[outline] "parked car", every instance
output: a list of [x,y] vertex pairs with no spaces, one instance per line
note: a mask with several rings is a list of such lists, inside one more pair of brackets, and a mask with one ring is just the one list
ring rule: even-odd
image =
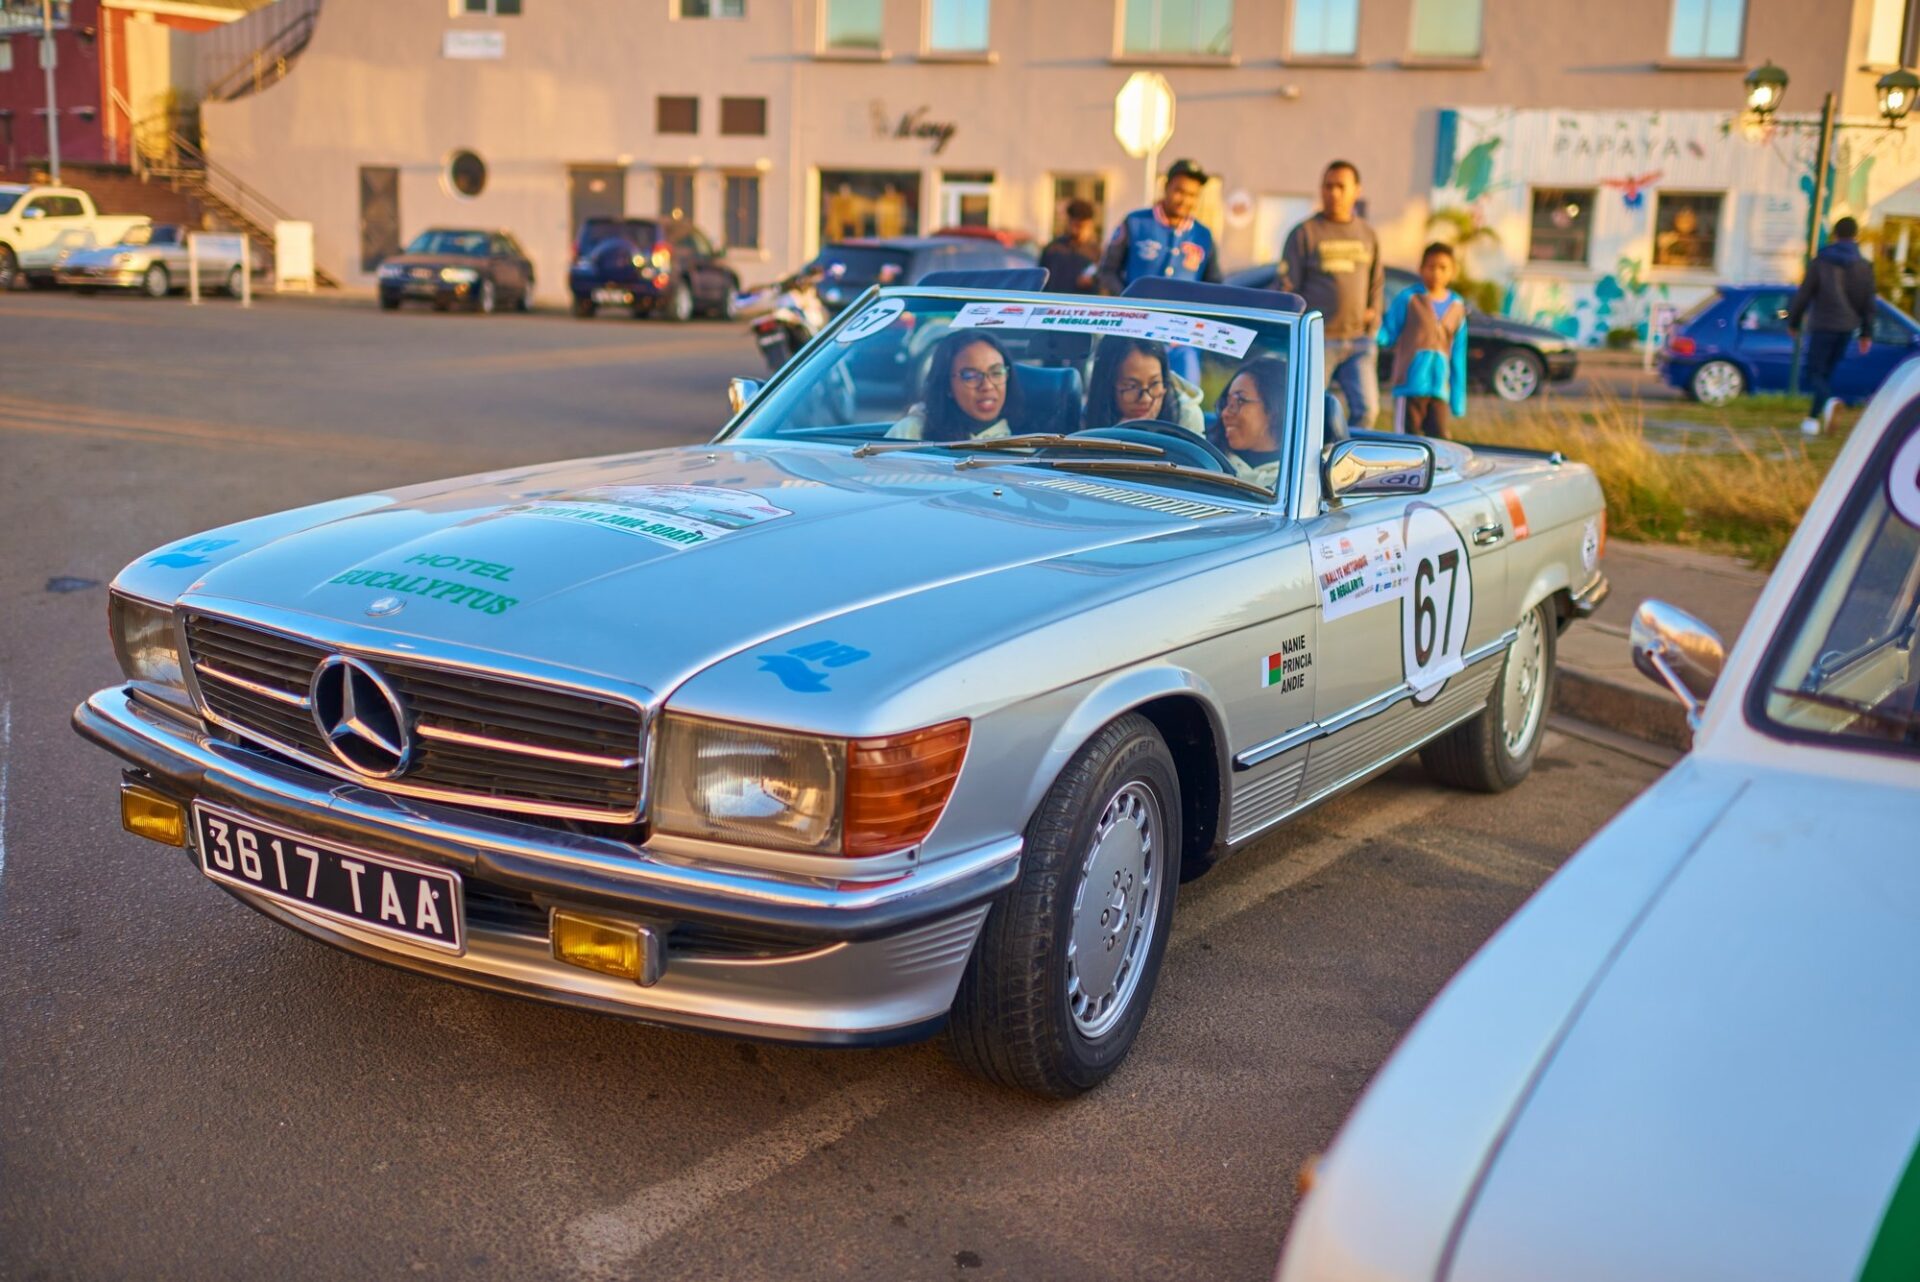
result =
[[568,275],[575,316],[592,317],[600,306],[629,308],[636,317],[658,314],[675,321],[688,321],[698,312],[733,319],[740,286],[737,274],[722,261],[725,253],[690,223],[673,219],[588,219],[577,239],[576,258]]
[[[1578,357],[1574,345],[1562,335],[1544,327],[1484,312],[1468,301],[1468,376],[1471,385],[1512,403],[1527,401],[1548,383],[1569,381],[1577,373]],[[1228,274],[1228,283],[1251,288],[1271,288],[1278,275],[1277,262]],[[1418,281],[1416,272],[1389,266],[1386,270],[1385,296],[1388,300]],[[1391,352],[1381,351],[1380,364],[1383,397],[1387,391],[1392,361]]]
[[[1518,785],[1534,763],[1551,697],[1556,632],[1606,592],[1595,551],[1602,496],[1590,470],[1552,455],[1386,436],[1327,440],[1313,350],[1321,324],[1286,296],[1156,280],[1121,303],[962,285],[881,289],[759,388],[736,384],[742,406],[712,442],[406,487],[240,522],[144,554],[113,581],[110,629],[127,677],[76,710],[77,729],[130,764],[122,812],[131,829],[186,848],[195,869],[271,919],[342,949],[485,988],[701,1029],[810,1044],[890,1044],[949,1027],[958,1056],[989,1077],[1052,1096],[1090,1089],[1118,1066],[1141,1027],[1169,937],[1178,883],[1417,749],[1438,779],[1488,791]],[[1210,379],[1261,357],[1269,426],[1284,446],[1262,474],[1181,427],[1146,422],[1057,435],[1081,416],[1079,367],[1100,334],[1199,345]],[[934,322],[995,337],[1009,363],[969,385],[1012,387],[1012,436],[914,441],[907,392],[884,383],[851,416],[821,388],[884,332]]]
[[31,286],[52,285],[58,257],[62,251],[118,243],[132,228],[148,223],[146,215],[99,215],[90,196],[78,188],[0,184],[0,290],[12,289],[22,277]]
[[381,263],[378,273],[378,295],[381,308],[396,311],[407,300],[426,301],[439,311],[460,307],[487,314],[508,303],[521,312],[528,311],[534,287],[533,263],[509,231],[497,230],[433,228],[421,233],[399,254]]
[[1920,604],[1920,364],[1908,363],[1880,393],[1838,456],[1729,656],[1709,627],[1658,601],[1642,605],[1631,627],[1635,664],[1679,694],[1696,726],[1693,751],[1575,855],[1451,982],[1387,1061],[1311,1177],[1277,1273],[1282,1282],[1426,1282],[1498,1279],[1913,1279],[1920,1206],[1920,1093],[1913,1089],[1920,1037],[1910,1001],[1919,978],[1920,670],[1914,659]]
[[[55,281],[85,294],[105,288],[138,290],[154,299],[190,287],[188,228],[179,224],[144,224],[133,228],[115,245],[66,253],[56,262]],[[199,255],[199,270],[202,289],[208,292],[219,289],[236,298],[242,293],[244,272],[239,251],[224,249],[225,239],[203,241]]]
[[[1722,405],[1751,392],[1783,392],[1788,388],[1795,341],[1787,326],[1787,310],[1796,288],[1781,284],[1723,286],[1674,323],[1658,356],[1662,379],[1702,403]],[[1850,344],[1835,371],[1832,391],[1840,398],[1856,405],[1870,398],[1900,364],[1915,352],[1920,330],[1914,319],[1885,301],[1877,299],[1868,353]]]

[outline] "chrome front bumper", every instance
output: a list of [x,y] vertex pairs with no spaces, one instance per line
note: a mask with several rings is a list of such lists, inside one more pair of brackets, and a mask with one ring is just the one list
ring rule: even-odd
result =
[[1611,593],[1611,585],[1604,575],[1596,572],[1592,580],[1584,587],[1572,595],[1571,601],[1574,617],[1581,619],[1590,619]]
[[669,950],[663,976],[649,987],[555,961],[544,923],[476,921],[469,901],[466,950],[458,957],[366,932],[242,890],[221,887],[276,921],[350,952],[474,986],[664,1023],[768,1039],[823,1044],[882,1044],[925,1036],[942,1023],[990,902],[1018,875],[1019,838],[928,862],[902,878],[879,884],[833,883],[759,875],[664,855],[642,846],[402,798],[320,776],[221,738],[117,686],[98,692],[75,709],[74,729],[135,767],[143,782],[185,803],[199,798],[336,843],[451,867],[470,885],[501,890],[541,908],[574,907],[664,927],[750,932],[759,948]]

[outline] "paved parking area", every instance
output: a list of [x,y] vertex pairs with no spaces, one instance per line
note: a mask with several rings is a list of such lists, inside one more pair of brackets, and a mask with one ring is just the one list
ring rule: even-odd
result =
[[0,307],[0,1031],[0,1278],[474,1277],[1257,1278],[1270,1273],[1291,1212],[1295,1171],[1328,1141],[1374,1069],[1447,978],[1565,857],[1655,776],[1654,767],[1554,734],[1529,784],[1502,798],[1446,792],[1408,765],[1262,842],[1183,892],[1156,1006],[1131,1061],[1106,1087],[1072,1104],[1045,1104],[981,1084],[948,1064],[936,1043],[877,1052],[823,1052],[749,1045],[494,997],[360,962],[295,936],[231,902],[174,853],[120,833],[112,800],[117,767],[66,728],[73,703],[115,677],[99,584],[139,551],[194,530],[250,514],[440,474],[700,439],[724,418],[724,379],[759,362],[743,327],[532,317],[391,316],[339,303],[264,302],[254,309],[16,293]]

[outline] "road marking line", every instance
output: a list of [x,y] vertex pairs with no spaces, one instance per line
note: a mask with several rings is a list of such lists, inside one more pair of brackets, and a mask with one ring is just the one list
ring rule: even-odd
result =
[[797,1165],[889,1107],[919,1093],[925,1086],[918,1074],[904,1073],[896,1066],[842,1088],[783,1121],[712,1154],[678,1176],[642,1188],[618,1206],[580,1215],[567,1224],[566,1233],[579,1272],[593,1276],[625,1276],[627,1265],[654,1244],[709,1212],[713,1207]]

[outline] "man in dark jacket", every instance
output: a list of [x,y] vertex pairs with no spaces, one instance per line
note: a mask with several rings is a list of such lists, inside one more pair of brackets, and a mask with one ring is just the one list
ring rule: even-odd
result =
[[1128,214],[1111,237],[1099,268],[1099,281],[1105,293],[1119,296],[1132,281],[1148,276],[1215,282],[1221,281],[1221,271],[1210,229],[1192,216],[1209,176],[1195,161],[1176,160],[1167,173],[1160,203]]
[[1096,273],[1101,250],[1095,229],[1095,208],[1090,202],[1076,197],[1066,205],[1066,231],[1046,246],[1040,257],[1040,265],[1049,271],[1047,291],[1069,293],[1092,293],[1097,291]]
[[1809,415],[1802,425],[1802,432],[1815,436],[1828,428],[1836,404],[1831,395],[1831,379],[1848,343],[1856,338],[1862,356],[1870,349],[1876,292],[1872,267],[1862,256],[1857,243],[1857,221],[1845,216],[1833,224],[1832,239],[1813,259],[1788,310],[1788,325],[1797,335],[1805,325],[1806,378],[1811,396]]
[[1378,409],[1379,397],[1375,336],[1384,316],[1384,267],[1376,235],[1357,209],[1361,191],[1358,169],[1349,161],[1335,160],[1324,169],[1321,184],[1321,210],[1292,229],[1285,243],[1274,287],[1299,294],[1325,317],[1325,371],[1328,384],[1339,388],[1346,405],[1349,426],[1370,429]]

